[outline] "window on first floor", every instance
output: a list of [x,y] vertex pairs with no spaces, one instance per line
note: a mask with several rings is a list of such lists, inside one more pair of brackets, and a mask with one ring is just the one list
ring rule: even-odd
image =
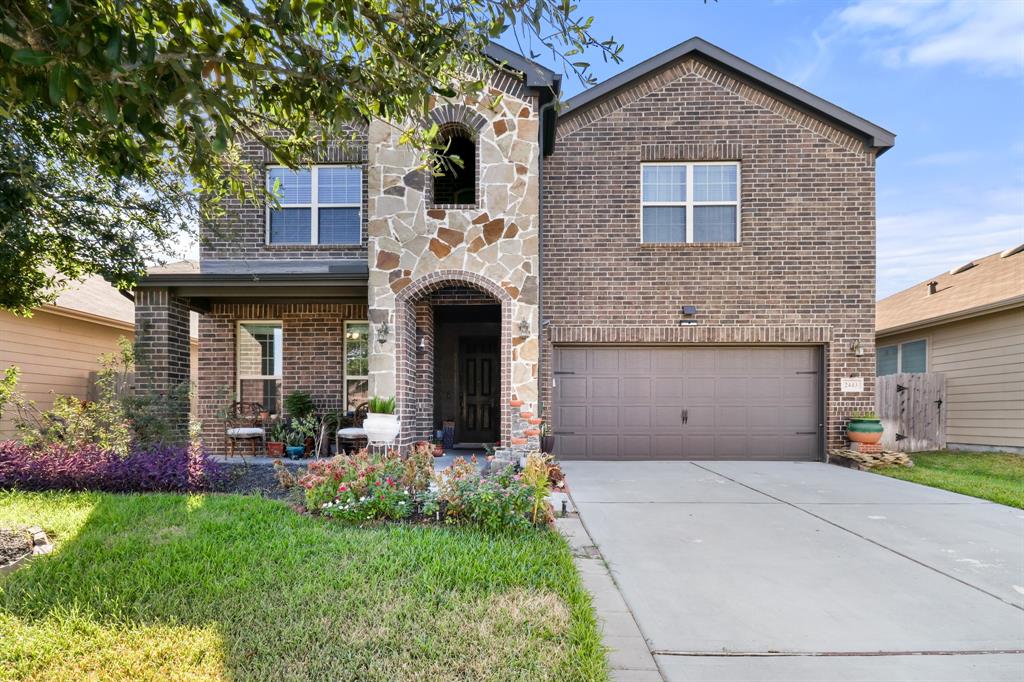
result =
[[344,388],[345,392],[344,401],[346,411],[353,412],[369,399],[368,372],[369,324],[365,321],[346,321],[344,327]]
[[735,162],[673,163],[648,163],[642,165],[641,192],[641,221],[642,241],[646,243],[706,243],[739,241],[739,193],[740,173],[739,164]]
[[340,245],[361,243],[362,171],[359,166],[315,166],[294,170],[283,167],[269,167],[267,173],[267,187],[277,198],[279,205],[267,208],[267,241],[271,244],[311,244]]
[[282,370],[283,366],[283,330],[281,321],[252,321],[238,323],[236,362],[237,388],[238,401],[247,403],[255,402],[273,414],[278,414],[280,410]]
[[876,349],[876,375],[881,376],[898,373],[922,373],[927,371],[927,341],[922,339],[896,344],[881,346]]

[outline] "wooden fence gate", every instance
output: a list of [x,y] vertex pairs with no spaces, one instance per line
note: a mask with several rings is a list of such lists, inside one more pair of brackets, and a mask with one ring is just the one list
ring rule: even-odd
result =
[[943,449],[946,444],[945,377],[940,373],[902,373],[876,377],[876,412],[881,419],[884,430],[882,444],[886,450],[909,452]]

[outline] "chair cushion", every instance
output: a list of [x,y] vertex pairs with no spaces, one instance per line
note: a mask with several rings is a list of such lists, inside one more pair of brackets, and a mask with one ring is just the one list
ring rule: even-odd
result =
[[366,438],[366,432],[363,428],[355,427],[349,427],[338,430],[337,435],[342,438]]
[[264,429],[257,427],[237,427],[235,428],[230,428],[226,430],[226,435],[233,438],[252,438],[264,436]]

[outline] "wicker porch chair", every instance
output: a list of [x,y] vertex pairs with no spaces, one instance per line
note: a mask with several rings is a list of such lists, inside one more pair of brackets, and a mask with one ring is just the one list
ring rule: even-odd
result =
[[357,407],[354,413],[353,426],[340,429],[336,432],[336,446],[335,450],[338,455],[343,453],[342,444],[347,444],[350,446],[344,450],[345,454],[349,454],[359,442],[368,442],[366,431],[362,428],[368,412],[368,403],[363,403]]
[[[267,455],[266,438],[266,429],[260,414],[263,410],[262,404],[251,402],[235,402],[230,405],[228,416],[225,420],[225,450],[228,456],[234,456],[236,452],[236,442],[241,441],[248,441],[251,445],[251,456],[257,456],[257,442],[262,448],[262,454]],[[244,454],[239,453],[242,458],[244,463]]]

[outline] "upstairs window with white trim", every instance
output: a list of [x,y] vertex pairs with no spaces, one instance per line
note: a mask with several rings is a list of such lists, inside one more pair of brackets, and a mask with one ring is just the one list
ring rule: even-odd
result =
[[362,170],[357,166],[314,166],[310,168],[293,170],[283,167],[269,167],[267,171],[267,188],[278,197],[279,206],[267,206],[267,244],[328,245],[361,244]]
[[642,239],[643,243],[734,243],[739,241],[739,193],[740,177],[739,164],[735,162],[701,162],[697,163],[646,163],[642,165],[642,214],[641,219]]

